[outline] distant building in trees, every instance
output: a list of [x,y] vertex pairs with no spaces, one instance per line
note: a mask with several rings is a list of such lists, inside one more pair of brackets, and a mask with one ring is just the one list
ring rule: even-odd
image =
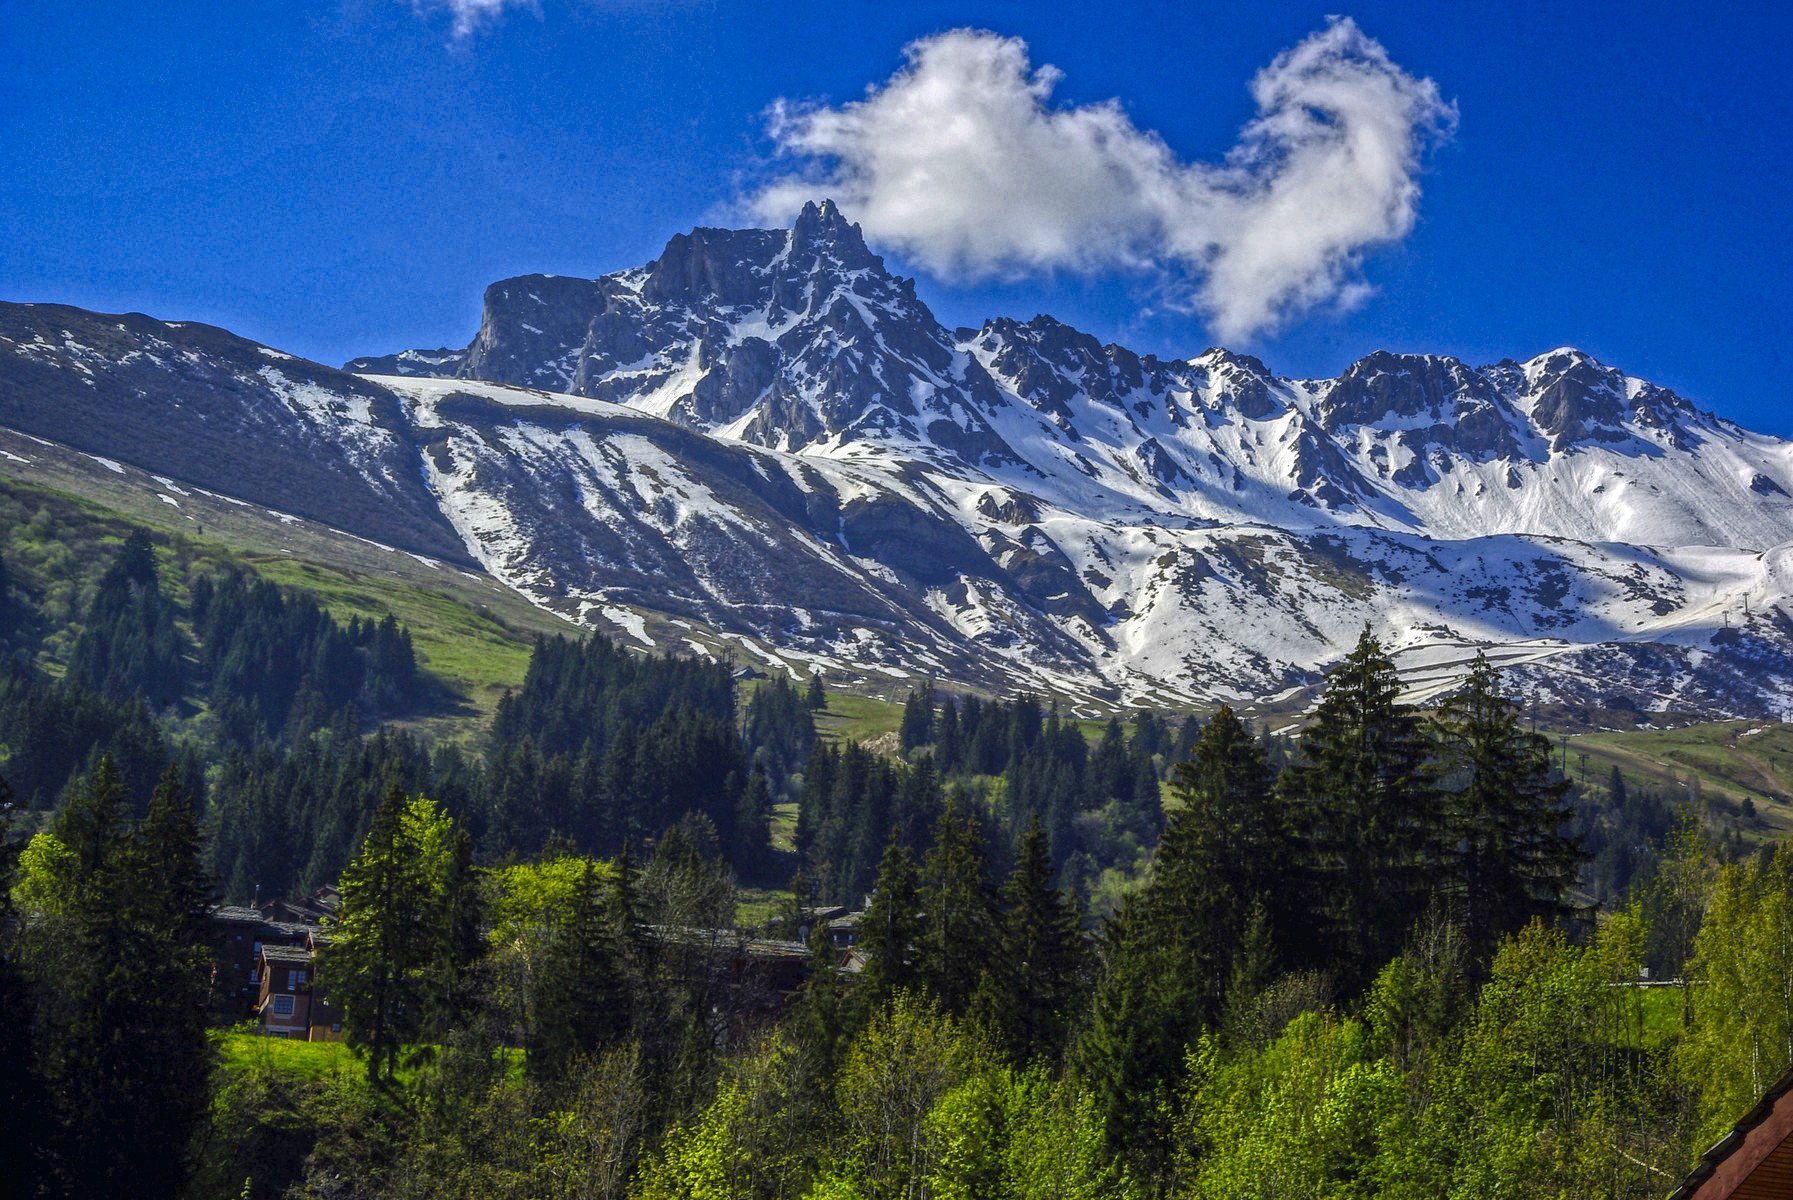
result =
[[854,910],[845,905],[804,906],[793,931],[795,941],[807,944],[816,925],[825,926],[830,944],[840,950],[853,946],[858,941],[858,927],[865,914],[864,907]]
[[342,1015],[315,986],[317,948],[327,940],[321,933],[313,933],[304,946],[263,945],[260,955],[260,986],[256,1010],[266,1035],[308,1041],[341,1041],[342,1036]]
[[260,1001],[262,976],[262,951],[265,946],[288,947],[305,947],[319,927],[315,922],[272,920],[256,909],[242,906],[220,906],[211,912],[212,942],[216,957],[213,962],[213,991],[216,1001],[231,1021],[254,1016]]
[[[256,907],[225,905],[211,910],[212,942],[215,954],[212,967],[214,1000],[231,1021],[255,1017],[268,1033],[317,1040],[340,1039],[340,1014],[314,1001],[308,986],[315,977],[315,954],[328,937],[321,926],[338,908],[341,897],[334,886],[326,886],[299,900],[274,900]],[[287,972],[304,972],[304,990],[288,985]]]

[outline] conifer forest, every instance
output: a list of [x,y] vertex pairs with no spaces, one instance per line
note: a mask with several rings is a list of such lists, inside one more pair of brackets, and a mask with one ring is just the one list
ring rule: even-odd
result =
[[[829,734],[827,716],[854,699],[837,681],[761,675],[727,660],[642,654],[596,635],[537,637],[520,683],[452,737],[430,722],[455,704],[400,621],[339,615],[321,597],[239,565],[199,562],[140,528],[106,542],[102,563],[72,585],[43,562],[0,570],[0,874],[0,1194],[22,1197],[582,1197],[721,1200],[1663,1197],[1793,1060],[1793,849],[1744,842],[1690,797],[1571,767],[1482,658],[1443,700],[1412,708],[1390,655],[1367,630],[1302,720],[1259,721],[1234,710],[1083,715],[1049,698],[914,687],[882,736]],[[309,1037],[275,1038],[230,962],[228,920],[291,933],[302,924],[265,905],[328,896],[303,948],[267,949],[256,965],[314,1008]]]

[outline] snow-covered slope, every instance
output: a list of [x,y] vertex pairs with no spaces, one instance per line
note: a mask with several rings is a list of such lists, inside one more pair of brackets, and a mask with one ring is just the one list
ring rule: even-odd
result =
[[[1263,520],[1197,520],[1094,485],[1017,489],[995,469],[941,466],[903,458],[770,449],[698,434],[610,403],[457,381],[378,380],[407,397],[444,508],[490,570],[565,612],[629,629],[629,615],[649,610],[732,631],[798,668],[884,669],[996,686],[1034,686],[1093,700],[1186,703],[1269,696],[1313,682],[1369,621],[1412,665],[1420,689],[1445,685],[1480,647],[1517,669],[1548,699],[1696,713],[1779,714],[1793,701],[1793,627],[1777,611],[1793,583],[1793,549],[1658,548],[1504,533],[1453,539],[1338,522],[1283,529]],[[1071,501],[1100,497],[1103,511],[1080,511]]]
[[[90,425],[178,394],[177,419],[258,439],[257,463],[320,455],[357,496],[391,493],[378,515],[341,503],[327,519],[357,532],[377,518],[454,539],[490,571],[544,605],[661,649],[735,647],[749,661],[1052,691],[1097,701],[1193,703],[1291,693],[1317,680],[1369,624],[1400,653],[1420,692],[1446,686],[1481,647],[1547,700],[1694,715],[1787,716],[1793,701],[1793,444],[1746,431],[1570,348],[1482,367],[1439,356],[1371,354],[1335,380],[1292,380],[1224,349],[1170,362],[1103,343],[1047,317],[947,331],[831,204],[809,206],[791,230],[698,230],[673,238],[656,262],[592,281],[532,275],[493,284],[471,345],[358,360],[352,377],[187,326],[120,327],[142,345],[59,338],[61,315],[0,328],[1,421],[33,432],[46,394]],[[137,371],[91,404],[86,372],[119,373]]]

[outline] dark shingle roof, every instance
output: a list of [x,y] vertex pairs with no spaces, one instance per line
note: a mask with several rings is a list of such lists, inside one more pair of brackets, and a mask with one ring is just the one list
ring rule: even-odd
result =
[[249,923],[259,923],[262,919],[261,915],[258,910],[247,906],[221,905],[213,909],[212,914],[213,919],[219,921]]
[[313,953],[304,947],[264,945],[262,953],[269,962],[309,963],[313,957]]

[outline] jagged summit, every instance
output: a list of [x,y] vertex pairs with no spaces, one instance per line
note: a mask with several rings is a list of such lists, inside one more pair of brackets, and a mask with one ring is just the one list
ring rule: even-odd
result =
[[[995,318],[974,329],[944,330],[907,281],[891,275],[836,203],[807,203],[788,230],[697,229],[674,236],[656,261],[592,281],[527,275],[489,287],[480,331],[465,353],[413,352],[364,362],[379,369],[528,386],[617,403],[713,435],[773,449],[844,458],[889,452],[962,472],[1007,472],[1030,494],[1126,512],[1167,507],[1180,519],[1263,522],[1287,528],[1357,524],[1376,528],[1766,546],[1783,539],[1781,514],[1762,512],[1757,476],[1775,483],[1782,468],[1750,449],[1736,465],[1697,464],[1692,473],[1727,499],[1692,498],[1674,480],[1644,483],[1620,466],[1696,449],[1718,434],[1728,456],[1738,437],[1679,397],[1569,347],[1480,368],[1448,356],[1373,351],[1330,380],[1288,380],[1255,358],[1218,347],[1172,362],[1099,340],[1048,315]],[[1637,488],[1650,486],[1659,500],[1638,505]]]
[[469,557],[542,604],[657,647],[736,644],[754,661],[937,679],[1114,701],[1187,703],[1269,695],[1308,684],[1370,624],[1418,671],[1439,684],[1483,648],[1549,697],[1714,715],[1793,715],[1793,626],[1777,606],[1793,598],[1793,444],[1742,430],[1572,347],[1479,367],[1448,356],[1374,351],[1329,380],[1284,378],[1258,359],[1216,347],[1179,360],[1139,354],[1041,314],[948,331],[834,204],[821,202],[781,230],[696,229],[671,238],[655,261],[595,279],[526,275],[492,284],[470,345],[357,360],[357,377],[197,327],[16,306],[0,322],[0,423],[218,490],[436,557]]

